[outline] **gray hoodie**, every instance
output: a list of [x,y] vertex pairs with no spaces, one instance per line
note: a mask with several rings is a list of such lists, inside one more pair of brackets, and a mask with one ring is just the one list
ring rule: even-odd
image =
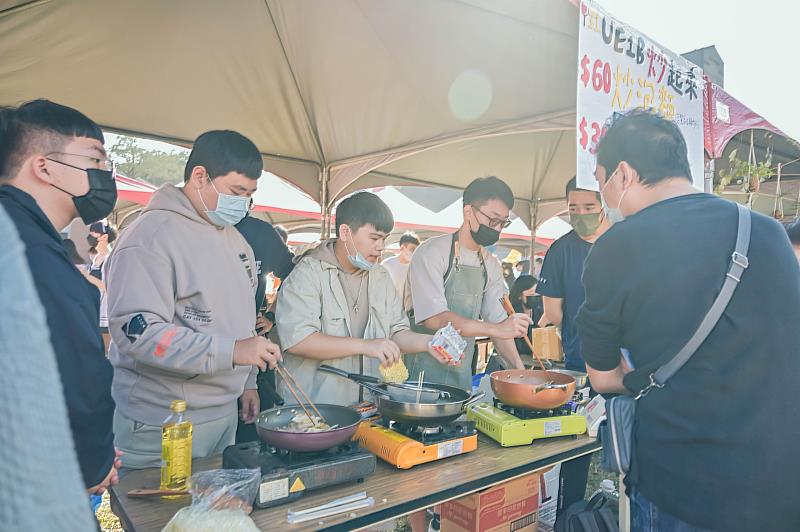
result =
[[251,337],[256,323],[252,305],[257,281],[252,249],[234,227],[219,228],[205,221],[196,211],[180,189],[167,184],[155,193],[142,215],[123,232],[107,264],[109,331],[113,340],[108,354],[115,370],[112,393],[118,408],[125,416],[149,425],[160,425],[169,414],[170,402],[175,399],[186,400],[190,421],[201,423],[236,414],[236,400],[246,388],[254,390],[257,368],[250,366],[233,366],[234,341]]

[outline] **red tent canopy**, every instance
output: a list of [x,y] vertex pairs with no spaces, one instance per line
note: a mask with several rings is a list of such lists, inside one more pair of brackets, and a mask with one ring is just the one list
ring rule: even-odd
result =
[[704,138],[705,150],[709,157],[713,159],[721,158],[726,144],[737,134],[749,129],[762,129],[771,131],[784,137],[788,136],[764,118],[743,104],[720,87],[712,83],[707,78],[707,89],[706,105],[704,109]]

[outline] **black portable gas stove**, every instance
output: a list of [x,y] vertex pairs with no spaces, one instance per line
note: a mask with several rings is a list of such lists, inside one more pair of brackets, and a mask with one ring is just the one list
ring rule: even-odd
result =
[[376,459],[373,454],[360,448],[357,442],[352,442],[317,453],[306,453],[292,452],[272,447],[262,442],[255,441],[231,446],[223,450],[223,468],[230,469],[261,469],[262,475],[259,492],[254,505],[258,508],[266,508],[278,505],[301,497],[305,492],[352,481],[360,481],[375,471]]

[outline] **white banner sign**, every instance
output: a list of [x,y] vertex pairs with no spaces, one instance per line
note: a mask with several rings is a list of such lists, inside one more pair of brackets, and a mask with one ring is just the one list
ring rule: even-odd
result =
[[582,0],[580,9],[578,67],[576,136],[577,150],[577,185],[582,188],[597,190],[597,183],[594,177],[596,144],[604,132],[608,121],[618,114],[637,108],[653,110],[678,125],[686,140],[691,171],[695,186],[702,191],[704,166],[703,121],[703,87],[702,70],[687,60],[665,49],[641,33],[615,19],[591,0]]

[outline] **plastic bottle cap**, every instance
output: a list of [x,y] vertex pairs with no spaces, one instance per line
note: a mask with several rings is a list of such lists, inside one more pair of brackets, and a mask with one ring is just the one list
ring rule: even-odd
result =
[[171,410],[178,413],[183,412],[185,412],[187,408],[187,404],[185,400],[173,400],[171,403]]
[[600,486],[601,490],[609,492],[614,491],[615,487],[613,480],[609,479],[604,479],[603,481],[602,479]]

